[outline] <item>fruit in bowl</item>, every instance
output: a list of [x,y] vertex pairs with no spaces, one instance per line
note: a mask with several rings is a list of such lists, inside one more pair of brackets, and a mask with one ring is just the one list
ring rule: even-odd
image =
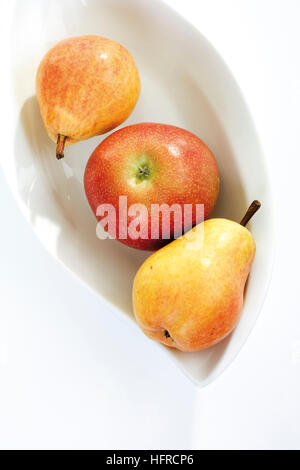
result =
[[137,67],[130,53],[123,46],[116,42],[99,36],[80,36],[62,40],[47,52],[39,66],[36,78],[36,92],[44,125],[50,138],[57,143],[56,157],[61,159],[64,155],[64,146],[108,132],[118,126],[128,118],[135,106],[140,92],[140,80]]
[[[84,182],[86,195],[92,210],[102,225],[107,224],[107,229],[112,237],[129,246],[144,250],[156,250],[185,231],[184,211],[187,205],[194,209],[196,205],[204,207],[204,213],[201,219],[209,217],[217,200],[219,189],[219,175],[218,166],[214,156],[205,143],[189,131],[171,125],[152,123],[141,123],[123,128],[113,133],[100,143],[91,156],[85,169]],[[168,230],[164,234],[163,211],[165,207],[174,208],[167,225]],[[98,210],[108,205],[112,205],[116,212],[111,215],[111,220]],[[126,198],[126,207],[132,209],[134,205],[137,212],[124,214],[124,207],[120,208],[120,198]],[[135,215],[138,211],[139,231],[131,231],[133,221],[131,216]],[[197,223],[197,211],[192,209],[189,229]],[[178,209],[179,216],[175,218],[175,209]]]
[[255,242],[249,230],[244,226],[261,205],[254,200],[240,224],[226,219],[210,219],[197,226],[181,238],[174,241],[151,255],[140,268],[135,277],[133,288],[133,304],[137,322],[147,336],[168,346],[185,352],[198,351],[215,345],[227,336],[236,326],[243,304],[244,289],[255,255]]

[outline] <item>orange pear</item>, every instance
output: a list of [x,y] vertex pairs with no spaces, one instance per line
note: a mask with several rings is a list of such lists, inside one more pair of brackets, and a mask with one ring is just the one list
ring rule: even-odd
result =
[[44,57],[38,69],[36,80],[36,92],[44,125],[50,138],[57,143],[57,158],[63,158],[64,146],[98,135],[106,133],[119,125],[128,118],[134,108],[140,94],[140,79],[136,65],[130,53],[117,42],[98,36],[81,36],[63,40],[55,45]]
[[228,335],[236,325],[243,305],[244,289],[255,254],[255,242],[249,230],[244,226],[261,205],[258,201],[254,201],[249,208],[241,224],[225,219],[209,219],[195,227],[188,233],[151,255],[140,268],[135,278],[133,288],[133,302],[135,314],[138,323],[147,336],[164,344],[182,351],[198,351],[216,344]]

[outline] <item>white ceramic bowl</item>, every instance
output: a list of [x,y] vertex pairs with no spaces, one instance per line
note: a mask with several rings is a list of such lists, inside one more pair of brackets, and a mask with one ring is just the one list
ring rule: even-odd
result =
[[110,305],[117,315],[122,314],[130,321],[134,321],[131,300],[132,281],[137,270],[147,254],[126,247],[116,241],[100,241],[96,236],[96,222],[85,198],[82,181],[85,165],[92,151],[104,137],[97,137],[67,148],[65,160],[58,162],[55,157],[55,146],[47,136],[42,123],[35,95],[35,74],[43,54],[60,39],[73,35],[98,34],[111,38],[121,43],[131,51],[139,67],[142,84],[141,97],[131,117],[124,125],[146,121],[169,123],[188,129],[203,139],[213,151],[217,159],[221,175],[221,189],[218,203],[213,215],[240,220],[252,199],[261,199],[262,207],[250,226],[257,243],[257,254],[249,280],[241,319],[233,334],[217,346],[199,353],[179,353],[160,346],[197,383],[202,385],[212,380],[232,361],[245,341],[257,318],[266,292],[272,261],[272,210],[269,184],[263,154],[251,117],[239,88],[220,56],[202,35],[162,2],[143,0],[29,0],[25,1],[18,0],[16,5],[13,19],[12,78],[14,93],[12,106],[16,129],[12,141],[12,158],[1,158],[3,169],[11,189],[25,216],[44,245],[52,254]]

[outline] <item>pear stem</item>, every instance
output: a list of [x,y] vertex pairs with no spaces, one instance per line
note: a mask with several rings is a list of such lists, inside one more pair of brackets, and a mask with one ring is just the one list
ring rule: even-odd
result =
[[258,211],[261,206],[261,203],[257,200],[256,200],[252,202],[247,211],[245,215],[242,220],[241,219],[240,225],[245,226],[256,212]]
[[64,156],[64,150],[65,144],[67,137],[60,134],[58,134],[56,150],[56,158],[59,159],[63,158]]

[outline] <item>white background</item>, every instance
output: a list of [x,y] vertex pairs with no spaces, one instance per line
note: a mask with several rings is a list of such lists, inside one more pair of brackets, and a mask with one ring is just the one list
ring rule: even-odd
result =
[[[169,0],[167,2],[198,27],[222,55],[241,87],[253,115],[267,157],[273,190],[277,221],[277,250],[273,274],[267,298],[259,319],[246,344],[234,362],[214,383],[203,389],[197,389],[158,348],[152,348],[150,343],[130,325],[111,311],[52,258],[40,244],[21,215],[0,172],[1,229],[0,234],[0,448],[97,448],[128,449],[132,448],[271,449],[300,448],[300,354],[299,257],[300,87],[300,0]],[[5,126],[10,113],[5,91],[9,57],[9,3],[1,0],[1,151],[5,152]]]

